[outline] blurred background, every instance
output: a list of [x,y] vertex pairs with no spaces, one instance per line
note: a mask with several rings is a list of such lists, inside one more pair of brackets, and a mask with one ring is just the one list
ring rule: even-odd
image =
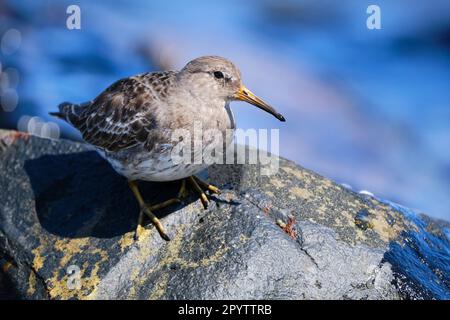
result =
[[[319,0],[289,1],[144,1],[64,1],[0,0],[0,127],[20,130],[44,137],[79,139],[77,131],[47,115],[62,101],[83,102],[93,98],[113,82],[123,77],[152,70],[181,68],[188,60],[201,55],[214,54],[229,58],[240,67],[247,87],[269,102],[285,115],[287,122],[282,124],[274,118],[242,103],[233,103],[232,107],[240,128],[280,128],[280,154],[357,191],[366,190],[381,198],[387,199],[446,220],[450,220],[450,2],[446,0],[346,1]],[[367,8],[371,3],[381,7],[381,30],[369,30],[366,26]],[[81,8],[81,30],[70,30],[66,27],[67,7],[74,4]]]

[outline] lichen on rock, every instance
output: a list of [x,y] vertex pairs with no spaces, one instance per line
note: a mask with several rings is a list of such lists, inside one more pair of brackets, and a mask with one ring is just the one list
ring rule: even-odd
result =
[[[434,269],[423,267],[422,273],[434,281],[432,286],[404,270],[401,259],[416,259],[416,263],[427,264],[413,256],[426,245],[421,243],[415,251],[408,246],[402,253],[406,237],[413,240],[415,234],[426,233],[432,241],[439,241],[448,254],[448,224],[409,215],[394,205],[352,192],[328,179],[280,157],[280,170],[272,176],[262,176],[255,165],[213,165],[204,175],[225,191],[219,196],[214,196],[211,207],[205,212],[193,196],[182,204],[157,212],[173,241],[164,242],[150,223],[138,241],[132,238],[139,209],[125,179],[114,172],[106,162],[83,144],[62,140],[48,140],[2,130],[0,156],[0,262],[0,296],[32,299],[332,299],[449,298],[448,265],[435,263]],[[178,182],[162,183],[141,182],[142,192],[147,201],[154,202],[174,196],[179,186]],[[70,267],[80,273],[69,273]]]

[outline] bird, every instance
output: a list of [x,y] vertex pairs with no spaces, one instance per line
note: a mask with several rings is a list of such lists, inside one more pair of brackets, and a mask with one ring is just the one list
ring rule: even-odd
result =
[[[67,122],[81,133],[82,139],[91,146],[107,161],[117,173],[125,177],[140,207],[140,211],[135,234],[137,240],[144,230],[144,219],[147,215],[164,240],[171,240],[160,221],[153,212],[179,202],[188,195],[187,184],[197,193],[205,209],[210,201],[204,192],[220,194],[220,189],[194,175],[211,165],[208,161],[174,161],[174,151],[183,143],[192,146],[181,138],[173,139],[173,133],[178,131],[190,134],[194,132],[196,126],[200,125],[202,129],[199,139],[203,142],[202,147],[186,151],[187,158],[198,156],[205,148],[226,147],[233,142],[233,134],[226,135],[226,131],[234,133],[236,125],[230,106],[231,101],[245,101],[269,113],[282,122],[286,119],[272,107],[245,87],[242,82],[240,71],[234,63],[221,56],[202,56],[189,61],[181,70],[149,72],[139,74],[118,80],[108,87],[94,99],[80,104],[64,102],[58,106],[58,111],[49,114]],[[177,196],[158,204],[151,205],[145,202],[139,190],[137,181],[151,181],[160,182],[181,180],[181,186]],[[222,141],[213,139],[207,134],[208,130],[216,130],[224,135]]]

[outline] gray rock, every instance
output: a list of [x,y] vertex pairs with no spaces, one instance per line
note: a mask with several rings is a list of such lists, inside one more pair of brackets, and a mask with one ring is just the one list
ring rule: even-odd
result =
[[[137,242],[132,239],[139,209],[125,179],[114,172],[108,164],[82,144],[61,140],[48,140],[8,131],[0,131],[0,287],[0,298],[51,299],[383,299],[449,299],[449,224],[416,214],[399,206],[354,193],[327,179],[280,158],[280,170],[273,176],[260,175],[260,167],[253,165],[215,165],[203,174],[224,191],[205,212],[193,195],[186,203],[157,212],[173,241],[163,241],[151,224]],[[143,196],[150,202],[164,200],[176,194],[179,183],[142,183]]]

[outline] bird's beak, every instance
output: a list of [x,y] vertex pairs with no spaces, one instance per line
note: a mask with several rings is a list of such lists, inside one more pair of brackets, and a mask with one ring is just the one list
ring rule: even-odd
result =
[[279,120],[283,122],[285,121],[285,118],[273,108],[261,99],[254,94],[244,86],[242,85],[235,95],[235,99],[247,102],[271,114],[277,118]]

